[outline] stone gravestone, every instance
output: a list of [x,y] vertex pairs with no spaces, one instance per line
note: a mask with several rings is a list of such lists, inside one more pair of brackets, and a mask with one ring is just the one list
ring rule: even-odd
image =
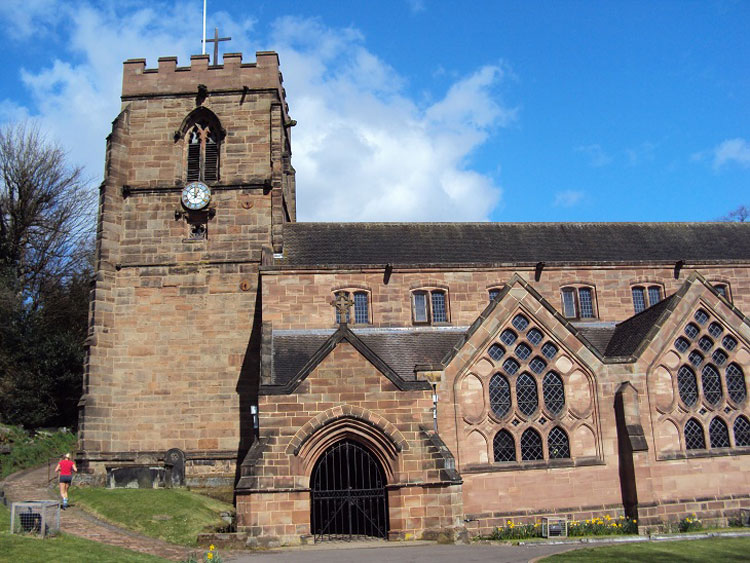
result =
[[172,448],[166,452],[165,462],[168,472],[166,481],[168,486],[177,487],[184,486],[185,482],[185,455],[183,451],[176,448]]

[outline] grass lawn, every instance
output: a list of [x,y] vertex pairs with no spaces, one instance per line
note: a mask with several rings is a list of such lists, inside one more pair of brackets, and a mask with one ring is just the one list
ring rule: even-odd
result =
[[0,561],[53,561],[57,563],[79,563],[83,562],[98,563],[104,562],[111,563],[154,563],[168,561],[161,558],[142,554],[117,547],[109,546],[63,534],[45,539],[17,534],[10,534],[10,509],[0,504]]
[[542,561],[553,563],[568,562],[590,562],[625,563],[644,562],[655,563],[680,561],[702,563],[708,561],[715,563],[722,562],[742,561],[746,562],[750,557],[750,537],[744,538],[717,538],[683,541],[671,541],[628,544],[595,548],[578,549],[546,558]]
[[234,510],[232,505],[182,489],[121,489],[83,488],[72,487],[70,494],[71,503],[81,506],[105,520],[125,527],[151,537],[160,539],[176,544],[190,547],[195,546],[198,534],[223,524],[219,513]]

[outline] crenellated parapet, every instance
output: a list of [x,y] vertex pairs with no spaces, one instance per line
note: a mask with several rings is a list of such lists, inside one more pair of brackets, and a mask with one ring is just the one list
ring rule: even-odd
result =
[[284,101],[284,113],[288,113],[283,86],[283,78],[279,68],[279,60],[276,52],[256,52],[256,63],[242,62],[242,53],[224,53],[222,65],[209,65],[209,55],[193,55],[190,59],[190,66],[179,66],[177,57],[159,57],[157,68],[146,68],[146,59],[130,59],[124,62],[123,73],[122,99],[124,103],[129,100],[165,96],[197,95],[198,85],[204,85],[209,93],[221,93],[244,92],[263,90],[278,90],[280,100]]

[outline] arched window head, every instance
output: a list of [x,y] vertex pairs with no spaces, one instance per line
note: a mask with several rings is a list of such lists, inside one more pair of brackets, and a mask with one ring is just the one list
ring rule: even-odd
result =
[[186,181],[198,181],[211,182],[219,180],[220,163],[219,159],[221,142],[224,136],[224,132],[217,117],[211,111],[204,107],[199,107],[185,119],[177,137],[184,137],[187,145],[186,154]]

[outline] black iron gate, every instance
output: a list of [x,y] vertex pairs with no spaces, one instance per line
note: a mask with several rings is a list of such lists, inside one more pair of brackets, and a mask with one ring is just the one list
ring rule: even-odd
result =
[[316,540],[333,539],[351,539],[356,536],[387,537],[388,527],[388,514],[384,472],[380,464],[370,451],[356,442],[349,440],[344,440],[329,447],[320,457],[313,470],[311,478],[311,517],[312,531]]

